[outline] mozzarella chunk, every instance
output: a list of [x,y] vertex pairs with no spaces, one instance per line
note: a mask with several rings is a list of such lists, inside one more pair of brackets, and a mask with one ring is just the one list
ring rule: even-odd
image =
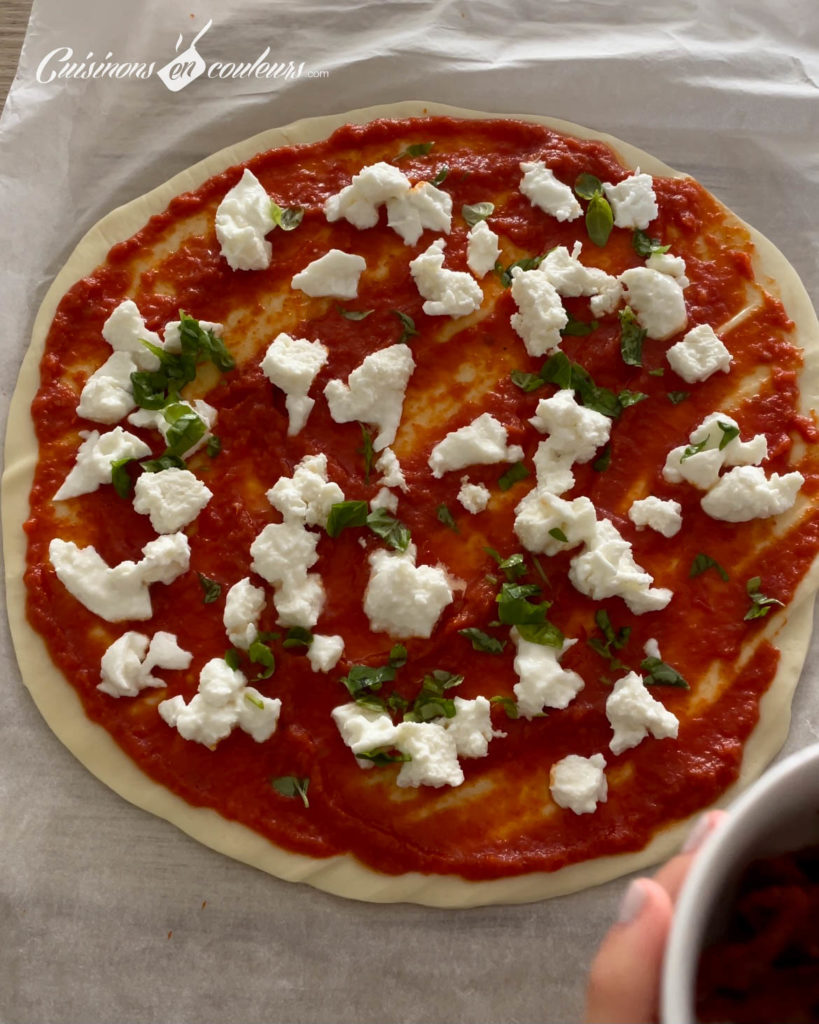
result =
[[498,236],[489,226],[485,220],[481,220],[472,226],[467,236],[467,264],[469,268],[476,277],[481,278],[494,268],[501,253]]
[[571,810],[576,814],[593,813],[598,803],[607,801],[608,786],[604,772],[606,764],[604,757],[598,753],[588,758],[577,755],[568,755],[553,765],[550,772],[550,787],[553,800],[560,806]]
[[606,714],[613,730],[613,737],[609,745],[615,755],[638,745],[649,733],[657,739],[677,737],[679,724],[677,717],[651,696],[640,675],[633,671],[616,681],[606,703]]
[[539,269],[547,277],[561,297],[592,296],[591,313],[596,316],[611,312],[618,304],[622,295],[622,285],[619,279],[598,268],[588,267],[581,263],[578,257],[582,249],[581,243],[576,241],[571,254],[565,246],[559,246],[550,251],[540,265]]
[[534,553],[541,553],[551,556],[585,543],[594,536],[597,528],[596,510],[590,499],[583,495],[569,501],[539,486],[525,495],[516,508],[514,528],[516,534],[527,549]]
[[396,744],[401,751],[409,756],[410,760],[402,764],[396,783],[400,788],[415,787],[423,785],[438,788],[445,785],[458,786],[464,781],[463,771],[458,760],[455,736],[435,723],[415,722],[403,722],[397,727]]
[[477,514],[484,510],[487,506],[491,497],[489,489],[484,484],[474,484],[470,483],[468,477],[464,477],[461,482],[461,486],[458,493],[457,498],[463,507],[469,512],[473,514]]
[[491,705],[486,697],[480,696],[471,700],[458,697],[454,698],[455,715],[451,718],[436,720],[455,741],[456,752],[459,757],[472,758],[485,757],[488,753],[488,745],[492,738],[507,736],[504,732],[493,729],[491,721]]
[[306,529],[302,522],[295,519],[278,524],[267,524],[251,544],[250,552],[252,559],[251,568],[274,587],[274,600],[280,625],[311,628],[317,621],[324,604],[324,588],[319,576],[307,571],[319,559],[316,551],[319,535]]
[[149,542],[142,549],[143,558],[138,562],[126,560],[113,567],[107,564],[92,545],[81,549],[73,542],[54,538],[49,545],[49,557],[59,579],[72,595],[90,611],[109,622],[150,619],[153,614],[149,589],[150,584],[156,582],[169,583],[188,570],[190,557],[188,541],[184,534],[179,533],[160,537]]
[[598,448],[609,442],[612,422],[610,418],[577,402],[572,389],[560,389],[552,397],[539,400],[534,417],[528,421],[540,432],[550,434],[547,443],[551,452],[571,457],[572,462],[585,463],[592,459]]
[[451,231],[452,197],[446,192],[439,189],[427,181],[421,181],[409,190],[387,200],[388,224],[402,239],[406,245],[414,245],[426,229],[447,233]]
[[221,253],[233,270],[258,270],[268,267],[272,256],[272,244],[264,237],[275,227],[270,198],[264,188],[252,172],[246,168],[239,182],[227,192],[217,208],[215,218],[215,230]]
[[211,500],[212,493],[206,485],[188,470],[172,467],[153,473],[144,471],[135,482],[133,506],[138,513],[148,515],[154,529],[161,534],[176,533],[193,521]]
[[332,297],[346,299],[351,299],[357,297],[360,274],[366,269],[366,262],[361,256],[347,253],[337,249],[332,249],[324,255],[313,261],[293,277],[291,283],[292,287],[302,291],[310,297]]
[[422,253],[410,262],[410,271],[420,294],[426,300],[422,307],[424,313],[431,316],[447,315],[457,318],[467,315],[480,308],[483,298],[482,288],[469,273],[443,268],[445,239],[437,239]]
[[558,348],[562,340],[560,332],[568,324],[568,316],[564,308],[559,294],[546,274],[537,269],[525,271],[517,267],[512,270],[511,294],[519,310],[509,318],[512,327],[522,339],[529,355],[537,357],[551,352]]
[[294,469],[292,477],[280,477],[266,495],[272,506],[281,513],[285,521],[299,522],[309,526],[326,526],[332,505],[344,500],[344,494],[339,485],[327,479],[327,458],[324,453],[304,456]]
[[598,601],[614,596],[621,597],[633,613],[640,614],[665,608],[673,596],[670,590],[663,588],[652,588],[653,577],[635,562],[631,546],[609,520],[598,520],[594,533],[587,541],[587,546],[583,552],[572,559],[569,572],[570,581],[580,592]]
[[407,491],[408,486],[399,461],[393,450],[388,447],[382,450],[374,465],[377,470],[382,474],[378,482],[385,487]]
[[748,441],[742,441],[738,433],[726,442],[726,437],[738,430],[738,425],[732,417],[718,411],[708,415],[689,435],[689,444],[676,447],[667,454],[662,476],[668,481],[674,483],[686,481],[703,490],[707,490],[717,482],[721,470],[726,466],[749,465],[760,464],[767,456],[767,441],[764,435],[758,434]]
[[[163,333],[164,340],[163,347],[165,352],[175,354],[182,353],[181,320],[166,322]],[[212,333],[217,338],[222,340],[224,326],[220,323],[203,320],[198,320],[199,327],[204,331]]]
[[128,352],[139,370],[156,370],[159,366],[159,358],[144,342],[161,348],[164,344],[156,333],[147,329],[144,319],[134,301],[127,298],[115,308],[103,324],[102,335],[114,352]]
[[231,669],[223,659],[215,658],[205,664],[200,674],[198,691],[187,704],[181,694],[158,704],[159,714],[168,725],[176,728],[183,738],[201,743],[212,748],[221,740],[228,736],[237,725],[257,742],[265,742],[275,732],[281,708],[281,700],[264,696],[247,683],[246,677],[238,670]]
[[560,222],[573,220],[582,215],[582,208],[571,187],[558,180],[551,169],[541,161],[520,163],[520,168],[524,173],[519,187],[522,194],[528,198],[532,205],[555,217]]
[[344,638],[339,635],[329,635],[313,634],[313,638],[307,650],[307,657],[313,672],[327,672],[334,668],[342,656],[344,648]]
[[328,350],[321,342],[292,337],[284,332],[278,334],[268,348],[261,362],[261,369],[273,385],[284,391],[286,396],[286,407],[289,418],[288,437],[298,434],[304,426],[315,402],[307,395],[318,373],[328,360]]
[[632,309],[640,326],[646,330],[648,337],[658,340],[664,340],[684,329],[688,323],[682,285],[676,277],[647,267],[632,267],[620,274],[620,279],[626,290],[626,301]]
[[217,410],[202,400],[195,400],[192,402],[180,401],[159,410],[137,409],[127,419],[133,426],[157,430],[166,442],[175,417],[192,413],[198,417],[206,428],[200,439],[182,454],[182,458],[188,458],[206,444],[212,435],[217,416]]
[[429,637],[443,610],[453,599],[452,587],[444,568],[415,564],[416,552],[414,545],[410,545],[405,552],[391,552],[380,548],[369,556],[371,571],[364,597],[364,609],[373,632],[385,632],[397,638]]
[[681,505],[676,501],[659,499],[655,495],[633,501],[628,513],[629,519],[634,523],[638,530],[649,527],[668,539],[675,536],[682,527]]
[[616,184],[604,183],[603,188],[614,215],[614,225],[621,228],[645,230],[653,219],[658,215],[658,209],[652,176],[638,171]]
[[559,660],[566,651],[578,641],[566,638],[560,648],[531,642],[522,638],[517,629],[513,627],[510,633],[518,651],[513,664],[519,680],[513,688],[519,712],[527,720],[539,715],[545,708],[564,709],[584,687],[584,679],[574,671],[565,669],[559,664]]
[[370,507],[373,512],[379,508],[384,509],[393,514],[397,512],[399,501],[398,496],[386,487],[381,487],[378,492],[374,495],[370,502]]
[[[350,702],[333,709],[331,713],[343,741],[356,755],[394,746],[396,741],[397,729],[388,713],[364,707],[354,702]],[[372,762],[362,759],[358,761],[361,767],[372,767]]]
[[737,466],[726,472],[701,500],[702,509],[713,518],[728,522],[741,522],[778,515],[791,508],[804,481],[802,473],[792,472],[782,475],[774,473],[768,478],[760,466]]
[[136,696],[142,690],[149,687],[164,687],[164,681],[152,674],[153,668],[172,669],[187,669],[191,662],[193,655],[180,647],[175,636],[167,631],[157,631],[151,638],[136,631],[128,631],[111,644],[101,658],[101,681],[96,688],[116,698],[123,696]]
[[324,390],[333,420],[339,423],[354,421],[375,424],[378,428],[378,433],[373,442],[374,451],[380,451],[393,443],[400,423],[406,386],[416,365],[408,345],[396,344],[369,354],[350,374],[347,383],[337,379],[329,381]]
[[227,593],[223,615],[223,623],[231,644],[242,650],[248,650],[258,634],[258,622],[266,604],[266,597],[263,589],[252,584],[249,577],[245,577],[230,587]]
[[411,185],[406,176],[393,164],[382,161],[364,168],[352,178],[351,182],[338,193],[328,198],[325,203],[324,210],[326,218],[331,223],[343,218],[359,229],[373,228],[378,222],[380,206],[390,200],[401,196],[409,192]]
[[444,439],[434,446],[428,459],[428,463],[434,477],[439,479],[445,473],[478,464],[492,464],[500,462],[516,462],[523,458],[523,450],[518,446],[508,446],[506,427],[489,413],[484,413],[467,425],[447,434]]
[[76,412],[82,417],[97,422],[108,424],[116,423],[136,407],[130,375],[139,369],[130,353],[123,351],[117,351],[112,354],[101,367],[92,373],[83,387]]
[[732,361],[732,355],[709,324],[702,324],[690,329],[681,340],[669,348],[666,354],[671,368],[688,383],[694,383],[706,380],[717,371],[729,372]]
[[669,253],[654,252],[649,255],[645,262],[647,268],[669,275],[678,281],[681,288],[686,288],[690,283],[686,273],[686,265],[683,258]]
[[78,449],[75,463],[60,487],[54,495],[54,500],[63,500],[96,491],[101,484],[112,483],[112,463],[123,460],[143,458],[151,453],[151,448],[135,436],[119,426],[101,435],[97,430],[80,433],[85,439]]

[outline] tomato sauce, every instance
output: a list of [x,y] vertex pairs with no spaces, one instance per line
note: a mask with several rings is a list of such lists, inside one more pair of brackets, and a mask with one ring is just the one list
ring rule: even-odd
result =
[[[780,653],[767,641],[756,643],[765,620],[747,620],[747,580],[760,575],[765,594],[787,604],[819,548],[819,511],[810,506],[783,531],[772,519],[732,525],[710,519],[698,505],[702,493],[662,478],[665,456],[716,408],[736,417],[744,439],[764,432],[769,446],[766,472],[789,470],[794,438],[805,442],[803,495],[817,495],[816,429],[799,410],[798,380],[803,360],[782,305],[753,285],[748,236],[700,186],[686,178],[655,179],[660,213],[649,231],[686,259],[689,326],[708,321],[718,330],[746,307],[750,287],[757,307],[724,337],[735,359],[731,372],[686,386],[664,361],[670,342],[645,341],[642,367],[626,366],[620,357],[618,316],[602,317],[592,335],[566,338],[561,348],[603,387],[646,394],[613,424],[608,468],[574,465],[575,487],[565,498],[585,493],[633,545],[636,561],[675,594],[667,610],[636,616],[617,598],[597,603],[575,591],[566,577],[571,554],[527,559],[525,582],[540,584],[552,621],[577,642],[561,661],[582,675],[586,685],[569,707],[529,721],[508,718],[500,701],[493,710],[495,728],[507,734],[491,741],[487,758],[461,760],[467,782],[460,788],[398,790],[395,765],[362,770],[334,726],[330,711],[350,698],[340,679],[352,664],[384,665],[395,638],[372,633],[362,607],[370,554],[382,542],[362,528],[319,538],[317,564],[327,599],[315,632],[345,636],[344,658],[331,673],[313,673],[303,652],[275,645],[276,671],[256,681],[257,666],[242,662],[252,685],[283,703],[277,732],[261,745],[238,729],[213,750],[181,738],[156,712],[160,699],[195,694],[200,668],[230,646],[222,624],[225,591],[251,571],[249,547],[264,525],[279,519],[264,493],[306,454],[324,452],[347,500],[373,498],[379,474],[366,471],[359,423],[335,424],[320,393],[331,378],[345,378],[369,352],[399,340],[398,310],[413,318],[418,333],[410,341],[416,364],[404,406],[418,415],[403,423],[395,444],[409,487],[400,497],[398,517],[410,528],[419,563],[442,564],[462,583],[429,640],[412,639],[393,688],[408,700],[417,695],[424,673],[439,668],[464,675],[458,696],[512,697],[514,648],[505,629],[492,627],[501,575],[488,547],[506,556],[523,550],[513,533],[514,507],[535,483],[531,459],[542,436],[527,422],[553,385],[526,394],[509,380],[512,369],[537,372],[544,360],[530,358],[508,321],[516,306],[497,276],[487,275],[482,313],[447,341],[450,319],[426,316],[407,265],[435,236],[426,231],[416,246],[405,247],[382,219],[371,231],[325,222],[323,203],[365,165],[394,158],[409,143],[435,142],[429,152],[397,163],[414,183],[448,170],[442,187],[453,196],[453,229],[446,241],[446,267],[466,269],[466,226],[459,214],[463,205],[491,200],[506,263],[583,239],[583,260],[615,273],[642,263],[628,232],[615,228],[604,250],[586,240],[582,220],[560,224],[519,195],[520,161],[541,159],[569,184],[583,171],[614,183],[629,174],[608,147],[513,121],[464,122],[438,118],[345,127],[322,143],[261,153],[247,163],[279,206],[305,208],[298,230],[273,232],[273,261],[265,271],[233,272],[221,257],[212,224],[215,207],[243,170],[233,167],[173,202],[65,295],[48,336],[40,389],[31,407],[40,447],[27,530],[28,614],[64,677],[78,691],[88,716],[107,730],[148,775],[192,804],[214,808],[287,849],[321,858],[346,851],[379,871],[451,873],[478,880],[557,868],[591,858],[640,849],[662,828],[710,804],[737,778],[745,742],[759,720],[759,702],[776,674]],[[59,504],[51,498],[73,464],[81,430],[98,428],[75,413],[81,383],[111,352],[99,333],[107,316],[126,296],[134,299],[152,331],[185,312],[199,319],[221,322],[238,364],[200,394],[217,409],[221,455],[190,460],[214,496],[189,530],[192,569],[169,585],[153,584],[151,622],[104,623],[78,603],[57,580],[47,546],[57,536],[93,546],[111,564],[139,556],[154,530],[111,486]],[[655,687],[652,693],[681,719],[678,739],[648,740],[616,757],[604,703],[620,671],[588,645],[603,609],[614,627],[632,630],[616,659],[638,671],[646,641],[656,639],[663,658],[688,680],[691,688]],[[194,656],[190,670],[164,671],[167,688],[117,700],[98,691],[100,655],[126,629],[171,631]],[[509,443],[522,445],[529,476],[502,490],[503,465],[476,466],[433,479],[426,464],[432,444],[487,410],[507,424]],[[289,439],[284,398],[259,369],[264,350],[279,329],[326,344],[331,356],[309,392],[318,399],[302,433]],[[357,299],[346,303],[290,296],[285,327],[267,307],[299,269],[331,247],[361,254],[380,274],[363,274]],[[549,768],[565,754],[605,755],[610,795],[593,814],[577,815],[551,803]],[[682,504],[684,530],[670,542],[627,518],[635,487]],[[493,493],[488,511],[470,516],[456,501],[464,474]],[[507,642],[501,654],[478,653],[457,631],[475,625]],[[309,805],[278,793],[270,781],[284,775],[309,778]],[[736,383],[760,367],[769,370],[756,389],[735,400]],[[725,569],[690,576],[692,562],[703,552]],[[200,574],[223,587],[218,601],[204,603]],[[281,632],[270,593],[260,629]],[[571,315],[589,321],[588,299],[568,299]],[[165,242],[188,223],[200,226],[176,246]],[[425,398],[437,388],[442,398],[425,417]],[[360,321],[344,317],[338,307],[370,312]],[[157,434],[136,430],[158,454]],[[454,516],[455,529],[438,516],[442,505]],[[460,372],[472,366],[480,387]]]

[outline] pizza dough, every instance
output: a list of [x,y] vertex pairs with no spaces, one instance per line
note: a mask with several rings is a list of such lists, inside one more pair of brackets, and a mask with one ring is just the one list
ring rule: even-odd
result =
[[[278,849],[262,836],[206,808],[192,806],[146,776],[104,730],[88,719],[74,690],[62,681],[38,635],[29,626],[25,611],[25,554],[21,528],[28,514],[28,496],[38,453],[28,408],[38,385],[38,367],[46,336],[59,301],[68,288],[103,262],[111,246],[130,237],[175,197],[196,188],[213,175],[270,147],[319,141],[343,124],[368,122],[376,118],[433,115],[474,118],[494,116],[432,104],[411,102],[305,121],[270,131],[209,157],[152,192],[110,213],[84,236],[49,291],[38,314],[11,407],[3,495],[4,538],[9,614],[23,679],[51,729],[94,774],[129,801],[167,819],[204,844],[286,880],[305,881],[328,892],[369,901],[408,901],[437,906],[469,906],[497,902],[523,902],[570,892],[652,864],[672,853],[691,824],[687,820],[659,833],[642,852],[603,857],[554,871],[474,882],[452,875],[381,875],[346,855],[317,859]],[[754,778],[778,750],[788,730],[788,708],[810,640],[816,572],[814,565],[785,614],[772,616],[764,632],[782,652],[774,682],[760,703],[760,723],[746,744],[740,778],[724,795],[723,802]],[[797,328],[797,339],[806,351],[800,386],[804,413],[810,414],[818,388],[819,327],[807,295],[789,264],[771,243],[749,228],[755,248],[754,263],[757,280],[780,296]],[[625,165],[653,175],[677,177],[677,173],[649,155],[609,137],[554,119],[526,117],[572,136],[599,139],[611,145]]]

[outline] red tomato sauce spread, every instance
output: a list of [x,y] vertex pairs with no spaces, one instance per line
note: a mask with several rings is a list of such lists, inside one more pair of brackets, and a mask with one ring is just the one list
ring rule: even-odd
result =
[[[700,508],[701,492],[661,476],[666,456],[714,409],[735,417],[744,440],[762,432],[768,441],[767,473],[792,470],[794,443],[801,443],[802,495],[817,496],[816,428],[800,411],[798,384],[803,359],[782,304],[754,285],[748,234],[704,189],[688,178],[654,178],[659,214],[649,232],[686,260],[688,324],[726,325],[752,302],[753,309],[723,337],[733,356],[732,370],[687,386],[665,362],[670,341],[645,341],[641,366],[623,363],[617,313],[601,316],[590,335],[564,337],[561,349],[602,387],[646,395],[615,419],[605,461],[573,466],[576,486],[565,497],[586,494],[634,547],[635,560],[675,594],[666,610],[634,615],[618,597],[596,602],[575,590],[566,576],[571,553],[532,557],[513,534],[514,507],[536,483],[531,459],[542,436],[527,422],[554,384],[529,393],[512,383],[510,371],[538,372],[545,359],[530,357],[509,322],[516,305],[498,273],[486,275],[481,315],[464,323],[426,315],[407,264],[436,237],[427,230],[415,246],[404,246],[385,221],[368,230],[326,221],[322,204],[364,166],[393,159],[413,183],[438,177],[453,199],[453,229],[447,237],[446,267],[466,269],[465,203],[494,202],[491,226],[501,239],[504,264],[583,240],[583,261],[616,274],[645,262],[632,246],[632,231],[615,228],[604,248],[588,241],[582,219],[561,224],[519,193],[520,161],[541,160],[570,185],[582,172],[613,183],[630,174],[607,146],[515,121],[432,118],[344,127],[324,142],[261,153],[247,164],[279,206],[305,209],[297,230],[273,232],[273,260],[266,271],[232,271],[221,254],[212,223],[216,205],[243,172],[234,166],[172,202],[63,297],[49,333],[32,411],[40,448],[28,524],[28,614],[63,676],[78,693],[88,716],[101,725],[149,776],[191,804],[214,808],[286,849],[318,857],[348,852],[378,871],[452,873],[476,880],[555,869],[584,860],[640,849],[661,829],[711,803],[737,778],[745,742],[759,721],[759,702],[777,672],[780,652],[759,637],[767,619],[746,620],[749,578],[769,597],[787,604],[815,558],[819,537],[819,510],[785,521],[717,522]],[[412,318],[417,334],[409,340],[415,361],[396,447],[407,483],[396,514],[411,532],[419,564],[442,564],[462,582],[429,639],[407,639],[407,661],[390,686],[411,701],[425,673],[438,669],[464,675],[457,695],[495,697],[493,726],[507,735],[492,740],[487,757],[464,760],[462,787],[398,789],[396,764],[362,770],[331,719],[331,710],[351,699],[341,680],[352,664],[385,665],[396,638],[372,632],[362,608],[370,553],[383,542],[362,528],[319,537],[317,565],[327,596],[316,632],[344,636],[344,656],[330,673],[312,672],[303,649],[275,645],[276,670],[265,679],[246,659],[241,667],[260,692],[283,701],[277,732],[263,744],[237,729],[213,749],[184,739],[158,716],[157,704],[178,693],[190,700],[203,665],[230,647],[222,622],[225,590],[251,572],[249,547],[264,525],[280,520],[264,493],[307,454],[327,453],[329,475],[349,500],[373,498],[380,474],[366,466],[360,423],[335,423],[321,394],[327,381],[347,376],[369,352],[395,343],[403,332],[396,310]],[[196,454],[188,464],[214,494],[190,528],[191,569],[171,583],[151,586],[152,620],[106,624],[81,605],[58,580],[47,551],[55,536],[93,546],[110,565],[132,558],[157,534],[111,486],[59,503],[51,498],[73,465],[81,431],[98,428],[75,411],[82,383],[111,353],[100,332],[108,315],[126,297],[133,298],[151,331],[185,313],[225,325],[225,344],[238,355],[235,369],[211,378],[197,393],[218,410],[219,455]],[[525,582],[539,585],[552,622],[576,641],[560,663],[582,675],[586,685],[566,709],[527,720],[507,715],[517,680],[508,630],[493,628],[502,573],[490,548],[502,557],[525,554]],[[681,720],[677,739],[651,739],[615,757],[604,703],[623,667],[638,670],[649,638],[690,687],[654,686],[651,693]],[[117,700],[97,689],[105,647],[128,629],[171,632],[194,657],[190,669],[163,671],[164,688]],[[263,352],[278,330],[325,343],[331,355],[310,389],[317,402],[302,432],[288,438],[284,397],[259,368]],[[427,465],[431,446],[487,410],[507,426],[509,444],[523,446],[526,477],[502,481],[509,465],[475,466],[434,479]],[[356,300],[304,299],[297,321],[281,329],[267,310],[296,272],[331,247],[360,254],[380,273],[363,275]],[[593,814],[576,814],[551,802],[549,767],[568,754],[606,756],[609,793]],[[634,527],[627,515],[632,499],[648,494],[680,501],[684,527],[673,540]],[[492,492],[488,510],[470,515],[456,500],[463,474]],[[588,643],[600,633],[600,612],[629,639],[607,659]],[[475,650],[459,630],[473,626],[507,641],[499,655]],[[278,792],[271,780],[287,776],[310,780],[306,801]],[[567,299],[564,306],[576,320],[591,322],[588,298]],[[423,403],[434,390],[450,403],[428,418]],[[259,629],[282,633],[270,599]],[[221,585],[221,597],[205,602],[201,577]],[[703,553],[719,566],[692,576],[692,563]],[[758,384],[736,396],[737,383],[761,371]],[[132,429],[160,454],[156,432]],[[397,158],[409,145],[433,142],[425,151]],[[457,372],[467,361],[480,387]],[[265,337],[254,339],[253,324],[262,318]]]

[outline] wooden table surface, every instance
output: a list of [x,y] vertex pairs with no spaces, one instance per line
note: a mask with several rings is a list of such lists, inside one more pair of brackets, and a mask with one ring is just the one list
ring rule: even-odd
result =
[[14,77],[32,5],[32,0],[0,0],[0,110],[5,103],[6,97]]

